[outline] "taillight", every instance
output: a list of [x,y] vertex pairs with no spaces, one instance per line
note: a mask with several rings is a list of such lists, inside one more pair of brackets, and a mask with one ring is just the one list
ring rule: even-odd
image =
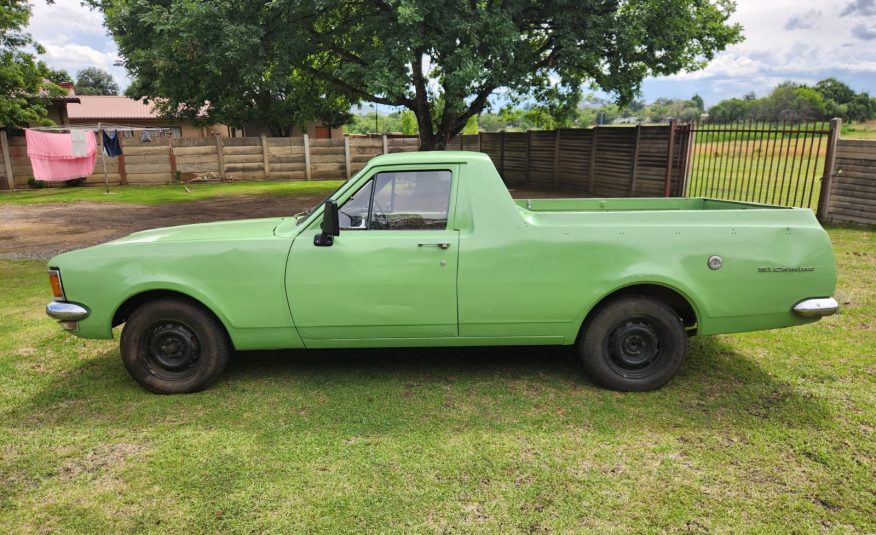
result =
[[60,272],[56,269],[50,269],[48,273],[49,273],[49,279],[53,294],[54,298],[57,300],[65,300],[65,297],[63,287],[60,276]]

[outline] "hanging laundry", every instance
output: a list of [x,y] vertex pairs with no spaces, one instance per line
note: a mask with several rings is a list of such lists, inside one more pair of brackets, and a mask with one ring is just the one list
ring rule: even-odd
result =
[[102,130],[102,141],[104,154],[111,157],[116,157],[123,154],[119,136],[117,130],[110,131]]
[[34,178],[49,181],[60,181],[86,177],[94,173],[96,161],[96,136],[86,131],[84,155],[78,156],[74,155],[73,140],[71,134],[39,132],[35,130],[25,129],[25,133],[27,145],[27,153],[31,160]]
[[142,142],[151,142],[152,140],[150,135],[148,131],[144,129],[141,133],[140,140]]
[[75,157],[84,157],[87,153],[87,143],[86,136],[91,134],[83,130],[72,129],[70,133],[72,149],[72,155]]

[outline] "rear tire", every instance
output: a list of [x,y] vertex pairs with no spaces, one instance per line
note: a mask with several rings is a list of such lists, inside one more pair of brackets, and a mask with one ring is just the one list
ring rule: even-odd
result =
[[223,325],[207,310],[195,303],[183,299],[165,298],[145,303],[135,310],[128,318],[123,329],[120,342],[122,359],[131,376],[143,387],[152,392],[162,394],[190,393],[202,390],[214,382],[224,370],[229,360],[231,347]]
[[579,345],[579,351],[585,367],[593,379],[606,388],[621,391],[648,391],[662,387],[676,375],[687,355],[687,336],[681,318],[671,307],[656,299],[645,296],[628,296],[607,303],[594,312],[582,329]]

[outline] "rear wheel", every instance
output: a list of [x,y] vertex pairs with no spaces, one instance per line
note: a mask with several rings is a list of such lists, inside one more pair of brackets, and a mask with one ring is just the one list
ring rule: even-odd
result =
[[672,379],[682,365],[687,353],[687,337],[681,318],[671,307],[656,299],[645,296],[627,296],[601,306],[585,324],[579,344],[579,350],[586,369],[596,381],[607,388],[623,391],[645,391],[659,388]]
[[163,394],[187,393],[202,390],[214,382],[226,367],[230,353],[230,345],[223,327],[215,317],[199,305],[183,299],[166,298],[148,302],[136,309],[127,320],[122,333],[120,346],[123,361],[130,374],[143,387],[153,392]]

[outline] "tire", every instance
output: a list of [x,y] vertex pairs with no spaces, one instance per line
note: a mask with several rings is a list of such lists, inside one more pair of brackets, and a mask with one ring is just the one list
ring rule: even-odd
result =
[[646,391],[658,389],[667,383],[676,375],[687,355],[687,336],[681,318],[671,307],[654,298],[634,295],[620,298],[601,306],[585,323],[579,343],[579,351],[585,367],[591,377],[605,388],[621,391]]
[[145,303],[135,310],[128,318],[123,329],[120,341],[121,356],[125,366],[133,378],[144,388],[157,394],[170,394],[189,393],[203,390],[215,381],[225,369],[229,359],[231,348],[224,326],[207,310],[195,303],[182,299],[164,298]]

